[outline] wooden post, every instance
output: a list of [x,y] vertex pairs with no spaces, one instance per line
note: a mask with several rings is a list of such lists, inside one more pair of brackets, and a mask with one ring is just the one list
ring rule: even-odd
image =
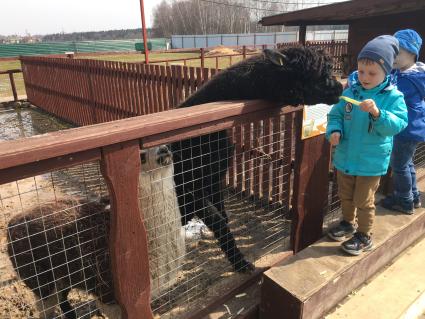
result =
[[296,116],[297,141],[295,153],[294,184],[292,205],[294,214],[294,219],[292,225],[291,240],[294,253],[298,252],[316,241],[322,237],[322,233],[323,217],[328,203],[329,181],[330,145],[326,140],[324,135],[320,135],[309,139],[300,140],[302,116],[300,111]]
[[16,87],[13,74],[14,73],[10,72],[8,73],[9,77],[11,86],[14,99],[15,102],[18,101],[17,90],[16,92]]
[[246,58],[247,49],[246,51],[246,45],[243,45],[242,50],[243,60],[247,59]]
[[205,50],[204,48],[200,48],[200,52],[201,66],[202,70],[205,66]]
[[306,25],[302,25],[300,26],[299,27],[299,43],[300,43],[305,46],[306,42]]
[[146,230],[143,223],[142,215],[139,210],[138,197],[138,182],[141,164],[140,165],[139,144],[138,140],[135,140],[104,147],[102,151],[101,169],[108,186],[111,202],[111,217],[110,244],[111,267],[113,276],[115,296],[121,307],[124,319],[152,319],[153,315],[150,306],[150,283],[147,240]]

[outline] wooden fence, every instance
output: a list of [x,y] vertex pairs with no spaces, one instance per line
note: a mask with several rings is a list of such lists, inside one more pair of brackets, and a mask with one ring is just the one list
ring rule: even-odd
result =
[[[124,318],[151,318],[148,252],[145,229],[137,199],[137,181],[140,169],[140,146],[149,147],[225,129],[230,130],[248,126],[261,121],[272,123],[278,122],[282,116],[285,122],[292,123],[289,127],[299,128],[302,117],[300,108],[283,107],[262,101],[249,101],[233,103],[213,103],[126,119],[119,121],[74,129],[66,132],[49,133],[36,139],[23,139],[0,143],[0,185],[47,172],[88,162],[100,161],[103,176],[107,182],[112,204],[111,244],[110,248],[115,294],[124,311]],[[321,137],[300,142],[298,133],[295,138],[297,146],[295,156],[296,162],[301,164],[295,166],[293,189],[288,189],[288,193],[293,192],[293,205],[296,218],[293,224],[293,245],[295,252],[321,237],[321,225],[316,222],[322,215],[327,196],[327,172],[328,158],[321,159],[308,169],[303,165],[314,162],[326,146]],[[293,156],[276,152],[282,158],[276,162],[283,167],[289,167]],[[324,172],[325,179],[310,180],[312,170]],[[256,148],[256,144],[239,142],[239,147],[244,148],[247,153]],[[287,175],[283,180],[269,181],[273,184],[288,182],[291,178]],[[292,131],[288,131],[288,135],[285,139],[293,140]],[[313,214],[316,223],[309,222]],[[120,169],[125,161],[126,169]],[[325,197],[317,199],[322,192]],[[291,152],[287,145],[285,152]]]
[[[28,99],[31,103],[52,114],[80,126],[95,124],[141,115],[156,113],[172,109],[218,71],[214,69],[174,66],[147,65],[116,62],[36,57],[26,57],[21,59]],[[278,180],[282,180],[291,170],[291,166],[277,167],[278,159],[295,147],[293,137],[285,139],[285,145],[279,141],[279,134],[284,130],[287,137],[294,130],[300,132],[301,128],[294,128],[292,119],[275,119],[247,126],[234,127],[229,133],[237,147],[234,165],[230,168],[227,184],[238,192],[242,191],[262,200],[279,202],[289,210],[289,194],[290,182],[277,186]],[[243,153],[242,145],[252,147],[257,153]],[[274,153],[273,158],[266,157],[270,153]],[[252,181],[246,176],[255,177]]]
[[218,71],[211,69],[205,69],[191,67],[151,65],[106,61],[37,57],[23,57],[21,60],[28,100],[33,104],[61,118],[78,125],[90,125],[124,118],[169,110],[183,100]]
[[18,101],[18,96],[14,78],[14,74],[23,72],[19,69],[12,69],[10,70],[0,71],[0,75],[5,75],[6,73],[9,77],[9,81],[13,96],[13,98],[15,102]]

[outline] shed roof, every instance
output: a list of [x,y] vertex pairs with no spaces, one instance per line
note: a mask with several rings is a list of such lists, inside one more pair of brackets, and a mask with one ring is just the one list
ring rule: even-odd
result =
[[349,24],[350,21],[360,19],[371,17],[421,10],[425,9],[425,0],[352,0],[311,8],[270,16],[264,17],[259,21],[263,26],[278,25],[294,26],[305,25],[328,25]]

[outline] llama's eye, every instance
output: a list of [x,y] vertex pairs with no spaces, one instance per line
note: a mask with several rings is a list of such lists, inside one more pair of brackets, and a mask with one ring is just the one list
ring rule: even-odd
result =
[[146,151],[141,151],[140,157],[141,159],[141,163],[144,164],[147,162],[147,155]]

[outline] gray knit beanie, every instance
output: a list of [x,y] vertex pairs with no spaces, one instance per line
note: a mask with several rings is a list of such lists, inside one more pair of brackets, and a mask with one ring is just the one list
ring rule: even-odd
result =
[[383,35],[375,38],[370,41],[363,47],[358,56],[358,60],[366,58],[376,62],[382,67],[386,74],[390,74],[393,64],[394,60],[399,52],[399,44],[398,40],[394,37],[390,35]]

